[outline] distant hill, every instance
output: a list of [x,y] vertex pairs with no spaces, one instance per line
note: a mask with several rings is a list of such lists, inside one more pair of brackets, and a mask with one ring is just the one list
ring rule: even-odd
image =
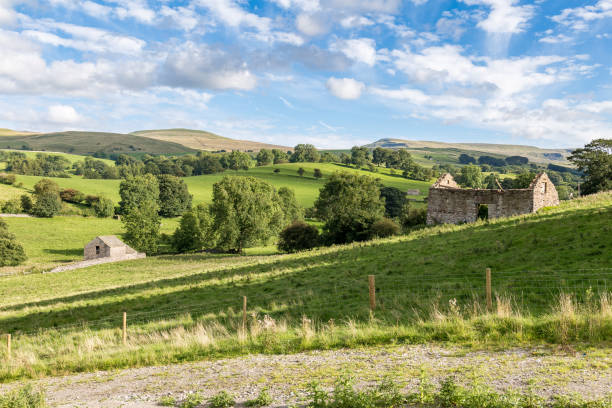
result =
[[21,131],[17,131],[9,129],[4,128],[0,128],[0,137],[5,136],[17,136],[30,135],[35,134],[35,132]]
[[0,148],[22,149],[27,148],[28,150],[62,152],[83,155],[90,155],[96,152],[103,152],[107,154],[132,154],[136,153],[163,154],[168,155],[190,153],[196,151],[181,144],[137,136],[132,134],[125,134],[94,132],[69,131],[63,132],[14,136],[0,136]]
[[449,143],[430,141],[417,141],[398,139],[381,139],[373,143],[366,145],[366,147],[371,148],[381,147],[388,148],[403,148],[417,151],[422,154],[425,152],[429,152],[434,155],[439,155],[442,153],[447,153],[452,157],[457,157],[463,153],[469,154],[476,157],[489,154],[495,156],[513,156],[517,155],[527,157],[531,162],[548,164],[549,163],[564,165],[568,165],[567,157],[571,151],[567,149],[544,149],[532,146],[478,143]]
[[217,135],[213,133],[205,131],[185,129],[163,129],[159,130],[145,130],[133,132],[131,134],[152,139],[178,143],[187,147],[194,149],[213,151],[223,150],[230,151],[235,150],[256,152],[262,149],[280,149],[284,151],[292,150],[292,148],[285,146],[268,144],[259,142],[233,139]]

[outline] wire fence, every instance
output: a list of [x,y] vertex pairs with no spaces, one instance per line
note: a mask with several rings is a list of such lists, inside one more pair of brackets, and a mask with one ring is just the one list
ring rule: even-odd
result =
[[[431,272],[408,278],[401,272],[389,272],[371,277],[357,274],[349,279],[341,279],[330,276],[324,281],[310,286],[303,281],[287,279],[290,287],[268,286],[261,282],[238,281],[211,287],[194,287],[196,296],[185,298],[180,294],[166,294],[163,302],[136,298],[110,305],[96,304],[63,309],[26,313],[5,318],[0,323],[0,332],[9,333],[13,336],[58,335],[77,330],[121,329],[122,313],[126,313],[130,327],[145,326],[186,316],[193,321],[215,322],[234,327],[255,316],[268,315],[276,319],[299,322],[303,316],[323,322],[332,319],[337,321],[348,320],[364,321],[375,315],[378,320],[405,321],[431,311],[433,307],[442,310],[451,306],[468,310],[477,306],[482,312],[492,308],[498,298],[504,299],[522,312],[536,314],[549,311],[561,293],[571,295],[576,302],[596,301],[603,295],[612,295],[612,268],[584,268],[575,269],[540,271],[491,271],[487,279],[487,271]],[[11,305],[0,308],[0,311],[17,310],[24,305]],[[244,296],[248,300],[244,308]]]

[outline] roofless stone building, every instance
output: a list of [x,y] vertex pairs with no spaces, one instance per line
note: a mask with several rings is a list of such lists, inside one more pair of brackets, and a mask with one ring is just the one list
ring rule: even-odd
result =
[[450,174],[446,173],[441,176],[429,190],[427,224],[451,223],[455,224],[473,222],[477,220],[481,206],[487,206],[489,219],[536,212],[540,208],[548,206],[555,206],[559,204],[558,194],[554,185],[545,173],[538,174],[527,189],[492,190],[488,189],[461,189]]

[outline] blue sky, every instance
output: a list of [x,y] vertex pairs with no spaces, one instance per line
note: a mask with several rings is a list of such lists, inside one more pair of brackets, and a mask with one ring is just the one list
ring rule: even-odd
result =
[[323,148],[348,147],[384,138],[425,140],[531,144],[546,147],[572,147],[612,133],[612,0],[561,1],[483,0],[282,0],[260,1],[234,0],[0,0],[0,127],[44,131],[77,129],[123,132],[145,129],[181,127],[209,130],[229,137],[291,145],[308,142]]

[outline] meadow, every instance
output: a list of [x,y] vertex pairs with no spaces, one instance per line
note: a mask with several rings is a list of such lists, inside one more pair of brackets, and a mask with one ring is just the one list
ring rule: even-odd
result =
[[[550,343],[565,344],[609,345],[612,334],[610,247],[612,192],[578,199],[539,213],[458,226],[444,225],[419,230],[405,236],[315,250],[291,255],[243,256],[204,254],[168,255],[53,274],[34,274],[0,279],[3,305],[0,309],[0,332],[13,333],[13,358],[0,368],[1,380],[72,372],[171,363],[255,352],[280,353],[371,344],[408,343],[439,341],[479,347]],[[484,296],[484,271],[487,267],[493,270],[493,310],[487,312]],[[369,310],[368,275],[376,275],[376,310]],[[122,346],[120,324],[123,311],[128,312],[129,340]],[[242,295],[248,298],[248,319],[246,330],[242,330]]]

